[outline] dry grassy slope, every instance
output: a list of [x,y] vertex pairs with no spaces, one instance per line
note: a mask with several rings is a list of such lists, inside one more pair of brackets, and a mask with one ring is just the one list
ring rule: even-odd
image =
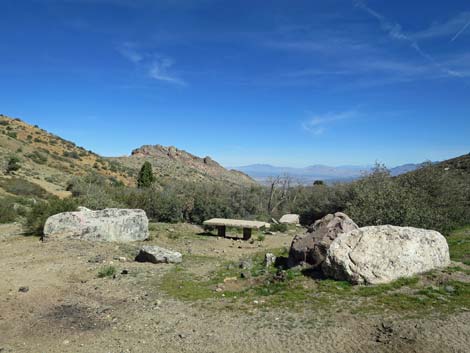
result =
[[172,179],[196,181],[219,182],[236,185],[253,185],[257,183],[254,180],[245,174],[238,171],[228,170],[223,167],[209,157],[200,158],[189,153],[171,146],[167,147],[159,145],[145,145],[133,151],[131,156],[126,157],[110,158],[132,169],[138,169],[146,161],[150,162],[158,179]]
[[48,191],[59,196],[66,196],[65,187],[68,180],[73,176],[81,176],[93,171],[97,172],[103,176],[112,177],[126,184],[131,185],[136,181],[133,172],[115,162],[108,161],[98,155],[35,126],[30,125],[20,120],[0,115],[0,177],[6,177],[5,170],[8,160],[13,154],[21,159],[21,169],[14,173],[17,176],[39,185]]
[[[200,158],[174,148],[167,148],[161,147],[160,153],[148,154],[138,154],[144,147],[134,151],[131,157],[105,158],[50,133],[36,126],[30,125],[20,120],[0,115],[0,178],[9,178],[5,173],[8,160],[13,154],[21,159],[21,169],[13,174],[19,178],[23,178],[40,186],[49,192],[61,197],[67,196],[65,189],[67,181],[73,176],[82,176],[94,171],[104,176],[116,179],[127,185],[134,185],[138,171],[145,160],[150,160],[153,165],[156,176],[162,179],[171,179],[228,183],[238,185],[249,185],[255,183],[251,178],[239,172],[226,170],[208,157]],[[0,195],[6,192],[0,187]]]
[[430,164],[416,170],[397,176],[400,179],[414,177],[429,177],[430,174],[443,177],[453,181],[459,183],[464,187],[470,187],[470,153],[468,154],[443,161],[438,163]]

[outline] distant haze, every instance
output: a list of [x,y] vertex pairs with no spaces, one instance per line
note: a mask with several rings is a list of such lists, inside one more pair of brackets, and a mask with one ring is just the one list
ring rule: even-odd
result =
[[[352,165],[338,166],[314,165],[302,168],[286,167],[280,167],[267,164],[254,164],[230,168],[243,172],[259,182],[264,183],[270,178],[280,176],[288,176],[292,178],[294,182],[301,184],[310,184],[317,180],[322,180],[326,182],[349,181],[356,179],[370,172],[373,167],[372,165],[358,166]],[[389,172],[394,176],[418,169],[421,164],[414,164],[410,163],[391,168]]]

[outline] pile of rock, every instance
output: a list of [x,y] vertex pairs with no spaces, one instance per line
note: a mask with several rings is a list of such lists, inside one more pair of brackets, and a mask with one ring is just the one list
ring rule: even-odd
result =
[[366,283],[371,284],[386,283],[402,277],[408,277],[437,268],[444,267],[450,265],[449,249],[445,238],[439,232],[409,227],[385,226],[373,226],[360,228],[344,213],[329,214],[316,222],[305,235],[295,236],[291,246],[288,263],[291,267],[301,264],[307,264],[322,271],[326,276],[355,283]]

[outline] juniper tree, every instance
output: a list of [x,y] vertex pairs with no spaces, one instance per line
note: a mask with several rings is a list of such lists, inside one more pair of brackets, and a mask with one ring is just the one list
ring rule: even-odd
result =
[[137,183],[138,187],[140,188],[149,187],[155,180],[153,173],[152,167],[150,163],[151,162],[146,161],[142,166],[138,176]]
[[11,156],[8,162],[6,172],[9,173],[19,170],[21,167],[19,158],[15,156]]

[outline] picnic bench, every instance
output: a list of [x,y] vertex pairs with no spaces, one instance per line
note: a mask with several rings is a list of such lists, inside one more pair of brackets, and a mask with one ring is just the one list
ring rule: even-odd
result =
[[252,233],[252,229],[270,228],[270,224],[265,222],[258,221],[238,220],[234,219],[212,218],[214,219],[207,220],[203,222],[204,225],[216,227],[218,231],[218,236],[225,237],[226,235],[226,227],[243,228],[243,240],[250,240]]

